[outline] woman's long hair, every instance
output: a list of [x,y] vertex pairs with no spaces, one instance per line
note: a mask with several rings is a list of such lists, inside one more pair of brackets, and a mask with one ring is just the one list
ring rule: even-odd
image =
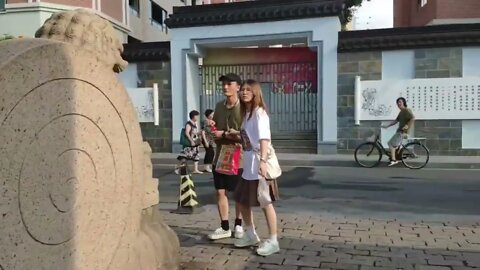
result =
[[247,108],[247,105],[240,97],[241,103],[240,102],[241,107],[241,112],[244,117],[248,114],[248,119],[252,118],[252,114],[255,110],[258,107],[263,109],[266,111],[267,109],[263,97],[260,83],[254,80],[250,79],[248,80],[247,80],[241,85],[241,89],[248,88],[252,91],[253,95],[252,101],[249,103],[251,104],[250,108]]

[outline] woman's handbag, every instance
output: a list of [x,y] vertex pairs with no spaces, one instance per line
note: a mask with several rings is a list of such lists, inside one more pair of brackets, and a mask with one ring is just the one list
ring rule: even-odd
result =
[[182,128],[180,135],[180,146],[181,144],[183,148],[184,147],[191,146],[191,144],[187,136],[186,137],[186,133],[185,128]]
[[270,187],[268,182],[264,178],[260,178],[259,181],[257,191],[257,199],[259,203],[262,208],[266,206],[271,203],[272,203],[272,200],[270,194]]
[[[186,135],[186,127],[182,128],[180,135],[180,145],[182,145],[182,147],[190,147],[197,146],[201,144],[202,140],[201,136],[198,136],[198,134],[194,134],[192,133],[191,135],[194,142],[194,145],[192,145],[190,141]],[[193,130],[194,126],[189,122],[187,122],[186,125],[190,125],[192,128]]]
[[237,175],[240,166],[241,158],[241,152],[242,150],[240,145],[222,145],[216,165],[215,170],[217,173],[229,175]]
[[[266,179],[276,179],[281,176],[282,172],[274,149],[272,145],[270,143],[269,145],[266,161],[267,168]],[[256,153],[259,162],[261,158],[261,154],[259,149]]]

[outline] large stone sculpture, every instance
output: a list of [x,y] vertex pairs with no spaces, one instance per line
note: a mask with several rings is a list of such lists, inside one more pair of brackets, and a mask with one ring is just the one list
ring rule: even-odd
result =
[[17,39],[0,42],[0,270],[44,269],[53,270],[93,269],[130,270],[177,269],[179,264],[179,242],[173,231],[161,221],[158,211],[150,207],[158,202],[157,180],[152,178],[149,146],[143,143],[136,115],[127,93],[115,74],[127,65],[121,58],[122,45],[118,41],[110,24],[96,15],[85,11],[70,11],[53,15],[36,34],[37,39]]

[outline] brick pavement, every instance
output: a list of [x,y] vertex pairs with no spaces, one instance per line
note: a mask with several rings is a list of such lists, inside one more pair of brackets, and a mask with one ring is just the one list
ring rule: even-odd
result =
[[[170,214],[165,205],[160,205],[164,219],[179,235],[182,248],[181,253],[182,269],[273,269],[288,270],[313,269],[378,270],[394,269],[417,270],[459,270],[480,269],[480,222],[472,223],[434,222],[370,219],[310,213],[290,213],[284,209],[279,208],[278,218],[279,222],[281,253],[264,258],[255,255],[254,249],[237,249],[233,247],[233,239],[229,239],[211,242],[205,236],[218,226],[217,209],[213,206],[204,206],[202,214],[186,215]],[[267,231],[263,216],[258,209],[255,213],[259,236],[267,237]]]

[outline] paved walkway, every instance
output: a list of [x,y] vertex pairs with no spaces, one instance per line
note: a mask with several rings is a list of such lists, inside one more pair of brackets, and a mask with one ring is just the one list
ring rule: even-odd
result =
[[[201,208],[205,211],[199,214],[187,215],[170,214],[169,210],[174,209],[176,205],[168,204],[159,204],[165,221],[178,233],[182,248],[181,254],[182,269],[289,269],[296,270],[303,269],[390,270],[395,269],[428,270],[466,270],[480,268],[480,219],[474,217],[470,219],[450,221],[431,221],[386,219],[364,219],[357,217],[342,216],[326,213],[301,212],[297,211],[293,213],[283,206],[278,208],[279,232],[281,252],[265,258],[255,255],[254,249],[237,249],[232,246],[233,238],[214,242],[209,241],[206,236],[210,231],[218,226],[216,206],[208,205]],[[267,236],[265,221],[261,212],[255,211],[259,236]]]

